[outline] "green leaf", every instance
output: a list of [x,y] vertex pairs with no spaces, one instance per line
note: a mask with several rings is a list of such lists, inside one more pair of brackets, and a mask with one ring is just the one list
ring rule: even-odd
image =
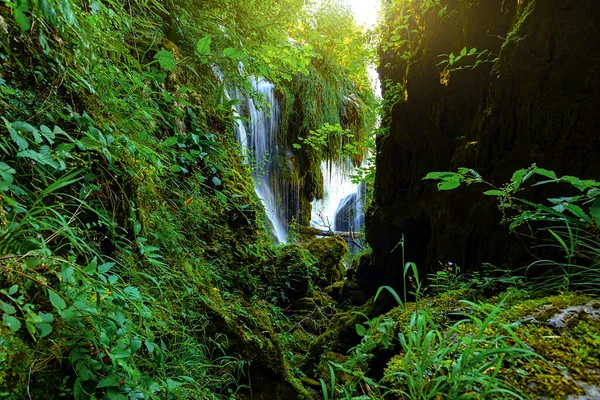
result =
[[171,147],[178,143],[178,139],[176,136],[172,136],[163,141],[163,144],[166,146]]
[[13,295],[18,292],[18,285],[16,284],[14,285],[12,285],[8,290],[8,295],[12,296]]
[[42,322],[39,322],[34,325],[40,330],[39,337],[41,338],[46,336],[52,332],[52,327],[50,324]]
[[134,231],[134,235],[137,236],[140,234],[142,227],[141,223],[139,221],[135,221],[133,225]]
[[49,0],[40,0],[39,7],[40,9],[42,14],[46,20],[52,27],[56,27],[58,22],[58,17],[54,8],[48,1]]
[[98,267],[98,273],[105,273],[109,271],[115,264],[114,262],[107,262]]
[[149,354],[151,355],[154,353],[155,349],[155,344],[149,341],[145,341],[144,344]]
[[235,61],[240,57],[241,52],[239,49],[228,47],[223,50],[223,56],[230,59],[230,60]]
[[566,209],[567,210],[571,213],[577,218],[579,219],[583,219],[585,222],[590,223],[592,222],[591,218],[584,212],[582,208],[578,206],[578,205],[565,203],[564,205]]
[[123,291],[127,296],[129,298],[133,300],[137,300],[141,299],[141,295],[139,290],[135,287],[131,286],[127,286]]
[[52,314],[46,313],[38,313],[38,317],[40,321],[46,323],[50,323],[54,321],[54,317]]
[[515,190],[517,190],[523,182],[523,178],[527,175],[528,171],[525,169],[521,169],[514,172],[512,177],[511,180],[513,184]]
[[166,382],[168,391],[172,391],[179,387],[183,385],[183,383],[175,381],[169,378],[167,378]]
[[91,275],[97,271],[97,257],[94,257],[90,263],[85,267],[82,270],[86,273]]
[[157,59],[159,64],[161,68],[167,71],[172,71],[175,69],[176,65],[176,61],[174,55],[170,52],[166,50],[160,50],[153,58]]
[[10,304],[2,301],[0,301],[0,310],[9,315],[12,315],[16,313],[16,309]]
[[114,387],[118,387],[121,379],[118,375],[114,375],[104,378],[97,384],[96,388]]
[[386,290],[392,295],[399,305],[402,305],[402,302],[400,298],[395,290],[389,286],[381,286],[377,291],[373,301],[376,302],[376,301],[378,297],[384,289]]
[[29,124],[25,122],[20,121],[16,121],[12,123],[12,127],[18,131],[25,132],[29,132],[31,133],[39,131],[36,128]]
[[451,190],[461,186],[461,182],[458,180],[451,179],[453,180],[448,180],[438,183],[438,190],[442,191],[447,190]]
[[542,168],[536,168],[533,172],[535,173],[551,179],[556,180],[558,179],[557,175],[552,171],[547,170]]
[[489,190],[483,193],[484,195],[495,196],[499,196],[503,193],[501,191],[497,190]]
[[22,33],[26,32],[30,29],[31,25],[30,21],[29,20],[23,11],[17,8],[16,7],[13,11],[13,16],[20,28]]
[[361,324],[356,323],[358,324],[355,325],[356,331],[358,335],[363,337],[367,335],[367,331],[365,327]]
[[0,178],[2,179],[0,182],[0,191],[8,191],[10,187],[14,180],[13,175],[17,172],[7,164],[3,162],[0,162]]
[[62,176],[50,185],[42,192],[40,196],[42,198],[52,192],[62,188],[78,181],[83,178],[82,176],[75,178],[74,177],[80,174],[81,171],[75,171],[71,173]]
[[564,176],[560,178],[561,181],[569,183],[581,191],[585,191],[586,190],[594,187],[598,185],[598,182],[593,180],[582,180],[576,177],[570,176]]
[[320,382],[323,394],[325,400],[329,400],[329,396],[327,386],[325,381],[324,381],[321,377]]
[[216,192],[216,196],[225,206],[228,202],[227,197],[222,193],[220,192]]
[[131,355],[129,351],[127,350],[116,347],[112,350],[111,350],[109,355],[111,359],[115,360],[120,359],[126,359],[130,357]]
[[220,186],[222,183],[220,179],[217,177],[215,175],[212,179],[213,183],[217,186]]
[[210,55],[211,37],[210,35],[207,36],[199,40],[196,47],[196,54],[200,57],[202,62],[204,63],[208,62],[208,56]]
[[58,311],[62,311],[66,308],[66,304],[64,300],[55,292],[51,290],[48,290],[49,299],[51,303]]
[[25,150],[17,153],[16,157],[28,158],[37,163],[50,166],[56,169],[61,169],[61,164],[54,159],[50,152],[50,147],[46,145],[41,147],[39,152],[32,150]]
[[16,145],[17,145],[19,150],[23,150],[28,149],[29,145],[26,139],[19,135],[15,129],[10,128],[9,130],[11,138]]
[[21,327],[21,322],[16,318],[7,314],[3,314],[3,319],[2,317],[3,323],[4,325],[9,328],[9,330],[13,333],[17,332]]
[[454,177],[460,179],[461,175],[457,173],[451,172],[430,172],[422,179],[425,180],[434,179],[434,180],[451,178]]
[[467,54],[467,47],[465,47],[461,50],[460,55],[461,56],[466,56]]
[[48,142],[49,144],[53,144],[54,142],[55,135],[53,131],[48,127],[44,125],[41,125],[40,127],[40,131],[41,133]]
[[130,349],[130,353],[133,354],[137,352],[142,345],[142,341],[138,339],[132,339],[131,342]]
[[396,42],[400,40],[401,38],[401,36],[396,34],[397,35],[392,35],[389,40],[392,42]]

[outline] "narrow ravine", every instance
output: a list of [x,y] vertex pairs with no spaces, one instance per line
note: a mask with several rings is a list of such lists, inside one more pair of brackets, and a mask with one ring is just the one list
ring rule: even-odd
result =
[[597,0],[348,0],[158,1],[5,0],[0,2],[0,391],[1,399],[148,400],[287,400],[598,399],[600,391],[600,140],[600,7]]

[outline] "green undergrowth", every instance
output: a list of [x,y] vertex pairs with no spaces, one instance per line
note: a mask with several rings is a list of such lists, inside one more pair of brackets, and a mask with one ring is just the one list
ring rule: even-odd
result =
[[[34,0],[0,3],[0,316],[0,396],[7,398],[152,399],[311,398],[297,377],[302,375],[286,349],[294,344],[286,333],[294,325],[281,310],[296,299],[311,296],[317,283],[325,280],[322,266],[309,252],[296,246],[276,248],[263,224],[266,218],[233,133],[232,103],[225,95],[226,84],[252,91],[246,76],[261,75],[281,85],[310,72],[308,66],[320,53],[289,39],[305,10],[301,1],[235,3],[176,1],[91,2]],[[329,62],[349,84],[353,76],[340,68],[334,56]],[[254,10],[260,10],[263,24],[256,24]],[[303,32],[312,36],[310,25]]]
[[[372,308],[361,307],[332,319],[327,331],[321,335],[323,348],[316,353],[318,365],[317,377],[321,379],[324,398],[335,399],[363,398],[367,399],[400,398],[412,399],[441,398],[563,398],[592,393],[600,384],[598,372],[598,336],[600,320],[597,313],[600,303],[590,296],[571,292],[543,297],[533,292],[510,290],[488,299],[473,291],[459,290],[424,298],[416,303],[406,303],[378,316]],[[575,308],[564,328],[557,328],[554,321],[561,312],[571,307]]]

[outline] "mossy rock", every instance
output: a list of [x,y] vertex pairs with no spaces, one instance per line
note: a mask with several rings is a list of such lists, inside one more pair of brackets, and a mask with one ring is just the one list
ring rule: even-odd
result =
[[249,362],[249,366],[241,383],[248,386],[241,389],[236,395],[241,399],[268,400],[304,399],[309,400],[315,397],[303,387],[299,379],[295,376],[293,369],[284,356],[284,347],[280,341],[275,324],[276,320],[270,312],[274,307],[270,306],[265,300],[258,300],[252,303],[246,301],[242,298],[231,297],[225,301],[216,291],[210,294],[212,300],[205,305],[204,313],[210,320],[210,328],[206,333],[210,336],[221,334],[226,335],[229,354],[234,354],[239,358]]
[[309,297],[300,299],[287,311],[292,313],[291,316],[304,331],[313,334],[318,334],[323,333],[327,324],[328,320],[335,312],[337,304],[334,300],[325,293],[319,291],[315,291],[314,297]]
[[313,283],[317,276],[317,271],[314,258],[306,250],[295,245],[289,245],[281,248],[278,256],[275,262],[275,272],[276,276],[274,286],[279,286],[289,301],[293,303],[301,298],[310,297],[313,293]]
[[348,280],[341,280],[325,288],[324,291],[334,300],[343,306],[358,306],[364,304],[368,299],[364,292],[360,290],[358,283]]
[[312,241],[305,245],[305,247],[317,260],[317,265],[319,269],[325,276],[327,283],[332,284],[342,279],[345,273],[345,268],[343,262],[344,258],[348,253],[348,246],[344,239],[338,236],[332,236],[332,237],[313,239]]
[[[600,307],[600,303],[593,301],[590,297],[575,293],[568,293],[536,299],[529,298],[526,292],[510,298],[504,303],[503,310],[496,317],[497,324],[510,324],[514,333],[525,346],[539,355],[530,359],[518,358],[505,362],[502,367],[502,379],[515,390],[532,398],[562,399],[567,398],[597,398],[593,396],[600,388],[600,325],[596,311]],[[423,300],[419,307],[426,310],[440,328],[452,326],[452,314],[462,305],[461,313],[471,313],[458,299],[469,297],[468,291],[456,291]],[[397,374],[404,371],[404,354],[401,348],[396,347],[396,354],[390,358],[384,371],[384,385],[401,391],[406,383]],[[416,310],[415,303],[407,303],[406,307],[400,306],[384,315],[395,320],[394,335],[406,331],[412,313]],[[566,311],[577,311],[570,314],[570,319],[562,329],[557,329],[551,322]],[[466,336],[472,335],[477,327],[470,324],[463,324],[459,330]],[[493,305],[499,301],[498,296],[486,301]],[[371,350],[371,354],[378,354],[382,349]],[[452,363],[453,359],[449,358],[447,363]]]
[[[590,314],[582,308],[595,308],[599,303],[586,296],[575,293],[564,294],[525,301],[512,305],[505,315],[525,321],[516,330],[517,336],[529,347],[544,359],[534,359],[532,363],[523,363],[506,370],[506,375],[515,386],[535,398],[566,398],[570,396],[588,396],[580,398],[597,398],[592,394],[600,391],[600,322],[597,318],[597,314]],[[582,311],[572,314],[565,326],[558,330],[553,321],[567,310],[582,309]]]

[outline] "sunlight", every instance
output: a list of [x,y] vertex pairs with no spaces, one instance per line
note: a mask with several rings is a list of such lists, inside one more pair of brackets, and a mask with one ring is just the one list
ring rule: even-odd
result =
[[356,20],[359,24],[363,25],[367,28],[373,27],[377,22],[377,17],[378,11],[380,7],[380,0],[346,0],[347,4],[351,7],[354,13]]

